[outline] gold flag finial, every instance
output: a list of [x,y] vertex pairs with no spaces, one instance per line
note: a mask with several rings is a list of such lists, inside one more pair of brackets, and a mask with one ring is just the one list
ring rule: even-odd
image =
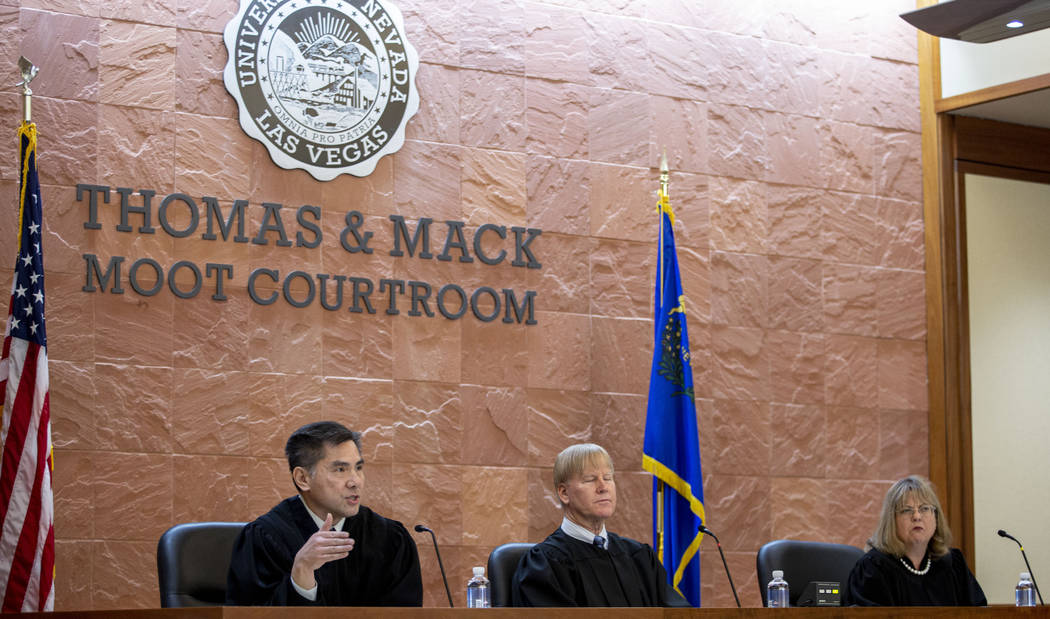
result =
[[29,85],[32,80],[37,74],[39,69],[30,61],[25,56],[20,56],[18,63],[19,68],[22,78],[18,85],[23,87],[24,119],[26,123],[30,122],[31,116],[31,98],[32,92]]
[[664,151],[661,158],[660,167],[660,185],[661,193],[666,196],[669,182],[669,169],[667,160],[666,151]]
[[658,194],[657,209],[662,218],[662,213],[667,213],[672,225],[674,225],[674,214],[670,207],[668,187],[669,185],[669,168],[667,160],[666,152],[665,150],[661,158],[660,167],[659,183],[660,183]]

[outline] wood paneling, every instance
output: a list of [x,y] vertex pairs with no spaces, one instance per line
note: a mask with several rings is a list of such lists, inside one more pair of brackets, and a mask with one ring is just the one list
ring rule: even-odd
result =
[[1050,74],[1046,74],[994,86],[937,100],[935,105],[936,113],[948,112],[979,104],[1037,91],[1050,87]]
[[1044,172],[1050,172],[1050,157],[1046,147],[1050,142],[1050,129],[1018,125],[976,118],[959,116],[955,118],[956,149],[954,157],[959,160]]
[[919,31],[918,43],[920,86],[920,112],[922,123],[922,152],[925,253],[927,304],[927,342],[929,407],[928,418],[929,453],[929,477],[941,493],[941,499],[944,506],[949,506],[946,435],[945,390],[946,386],[944,309],[945,305],[944,272],[942,249],[943,230],[941,209],[943,189],[940,171],[945,157],[942,136],[951,133],[942,126],[944,119],[936,114],[933,103],[940,95],[939,63],[937,56],[937,39]]
[[760,608],[715,608],[693,609],[633,608],[499,608],[480,611],[475,609],[413,608],[263,607],[216,607],[10,614],[12,618],[69,619],[334,619],[350,616],[362,619],[380,618],[413,619],[473,619],[478,613],[501,619],[527,618],[570,619],[602,619],[611,615],[636,619],[748,619],[774,616],[789,619],[830,619],[842,617],[850,619],[919,618],[942,619],[994,619],[1007,617],[1050,618],[1050,606],[1019,609],[1009,606],[993,607],[916,607],[912,608],[890,607],[854,607],[794,608],[771,610]]
[[1041,182],[1050,180],[1050,130],[967,117],[938,114],[939,104],[934,106],[935,46],[920,35],[920,92],[923,126],[924,207],[926,236],[930,478],[939,489],[956,542],[973,566],[974,560],[973,501],[969,339],[966,254],[964,174],[975,173]]

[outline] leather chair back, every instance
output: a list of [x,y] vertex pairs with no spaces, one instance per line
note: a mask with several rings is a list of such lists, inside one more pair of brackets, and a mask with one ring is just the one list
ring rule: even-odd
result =
[[520,558],[535,544],[529,543],[508,543],[497,547],[489,555],[487,567],[487,572],[490,583],[490,601],[492,607],[512,607],[512,583]]
[[761,546],[756,558],[756,566],[761,597],[763,606],[767,605],[767,584],[772,579],[772,570],[784,570],[784,578],[789,584],[789,604],[796,607],[800,595],[809,583],[815,581],[825,581],[838,582],[844,587],[849,573],[858,559],[864,555],[864,551],[854,546],[834,543],[788,540],[776,540]]
[[246,523],[234,522],[204,522],[178,524],[166,531],[158,541],[157,556],[159,587],[162,607],[219,606],[225,604],[227,577],[234,542]]

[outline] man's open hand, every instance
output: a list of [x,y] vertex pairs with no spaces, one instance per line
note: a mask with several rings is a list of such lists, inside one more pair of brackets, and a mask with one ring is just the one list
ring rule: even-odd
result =
[[295,583],[302,588],[308,590],[316,586],[314,571],[328,562],[345,558],[354,547],[355,540],[349,537],[348,532],[332,530],[333,516],[329,513],[320,529],[310,537],[297,553],[293,563],[291,576]]

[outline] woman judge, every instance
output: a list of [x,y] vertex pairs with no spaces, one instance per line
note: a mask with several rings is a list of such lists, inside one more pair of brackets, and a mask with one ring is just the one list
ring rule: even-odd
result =
[[871,548],[853,567],[844,590],[843,605],[874,606],[904,606],[921,605],[944,606],[987,606],[986,597],[966,563],[960,549],[950,548],[951,534],[936,495],[929,481],[919,476],[910,476],[896,482],[885,495],[878,525],[867,545]]

